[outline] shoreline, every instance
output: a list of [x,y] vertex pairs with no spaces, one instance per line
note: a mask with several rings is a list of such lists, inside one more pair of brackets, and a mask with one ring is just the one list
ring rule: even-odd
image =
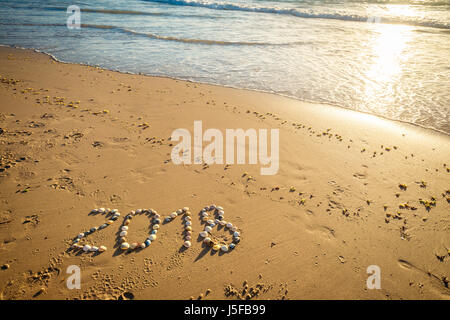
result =
[[[450,206],[450,137],[431,130],[337,107],[313,104],[273,94],[153,76],[130,74],[84,65],[58,62],[45,53],[7,47],[0,47],[0,267],[0,299],[201,299],[205,300],[332,299],[450,299],[449,279],[450,245],[448,210]],[[229,128],[279,129],[280,134],[279,149],[280,161],[277,175],[260,175],[261,164],[174,164],[170,156],[175,144],[169,139],[174,130],[185,127],[191,133],[196,120],[203,120],[203,129],[214,128],[222,132]],[[123,217],[137,208],[152,208],[164,217],[185,206],[192,211],[192,247],[183,250],[184,233],[181,218],[161,226],[156,239],[149,247],[138,251],[121,251],[117,240]],[[215,253],[196,236],[205,226],[200,216],[201,208],[213,204],[223,207],[227,221],[238,227],[242,239],[235,249],[226,253]],[[95,208],[119,209],[121,216],[113,225],[86,238],[84,243],[108,248],[99,254],[75,252],[69,248],[79,233],[105,222],[105,216],[88,214]],[[142,241],[149,233],[149,219],[137,215],[130,224],[128,241]],[[78,265],[82,273],[81,290],[70,290],[66,287],[67,267]],[[372,290],[366,286],[367,268],[374,265],[381,268],[381,289]],[[233,239],[225,229],[213,229],[212,235],[216,241],[228,243]]]
[[140,75],[155,78],[183,81],[196,84],[208,85],[218,87],[230,88],[231,89],[262,93],[279,96],[285,98],[291,99],[300,103],[305,104],[330,107],[363,114],[376,117],[384,120],[411,126],[427,131],[431,131],[439,135],[443,135],[450,138],[450,132],[448,133],[442,130],[433,127],[429,127],[404,120],[397,119],[393,119],[380,115],[358,110],[351,109],[351,108],[334,104],[317,102],[315,101],[303,100],[297,97],[283,94],[275,92],[256,89],[252,89],[236,87],[229,85],[219,84],[207,82],[203,82],[187,79],[172,77],[140,73],[136,73],[105,68],[98,65],[93,65],[86,63],[67,62],[57,58],[53,54],[33,48],[26,48],[18,46],[13,46],[0,44],[0,47],[2,47],[23,50],[27,50],[46,55],[48,56],[56,62],[71,65],[78,65],[90,67],[96,67],[113,72],[117,72],[123,74],[136,75]]

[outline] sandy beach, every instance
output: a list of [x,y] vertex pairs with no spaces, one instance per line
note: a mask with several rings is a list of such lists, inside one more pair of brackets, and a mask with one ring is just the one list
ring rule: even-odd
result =
[[[94,67],[56,62],[50,56],[28,50],[0,47],[0,54],[0,267],[0,299],[349,299],[449,299],[450,228],[450,137],[442,133],[349,110],[308,103],[272,94],[149,76],[119,73]],[[174,143],[169,139],[173,131],[181,127],[193,132],[194,121],[202,120],[203,129],[279,129],[279,169],[276,175],[260,175],[261,164],[206,164],[175,165],[170,158]],[[117,250],[117,237],[124,216],[133,209],[152,208],[164,217],[182,207],[189,207],[192,214],[192,247],[183,250],[183,226],[180,218],[161,226],[156,240],[147,248],[130,252]],[[212,204],[224,207],[226,220],[238,226],[242,241],[228,253],[215,252],[196,237],[204,228],[199,211]],[[81,232],[106,221],[103,215],[88,215],[93,208],[119,209],[121,217],[111,226],[86,238],[109,248],[101,254],[70,251],[73,239]],[[129,225],[129,242],[144,240],[148,235],[149,219],[137,215]],[[367,268],[372,265],[380,266],[381,289],[367,289]],[[81,268],[81,289],[68,290],[66,284],[71,264]],[[231,234],[224,228],[211,232],[226,242],[231,242]]]

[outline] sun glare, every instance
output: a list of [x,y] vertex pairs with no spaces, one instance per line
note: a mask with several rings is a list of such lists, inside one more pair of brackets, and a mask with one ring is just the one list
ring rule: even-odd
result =
[[[374,31],[374,35],[371,40],[370,51],[366,54],[370,60],[370,66],[366,73],[365,95],[373,101],[378,101],[385,106],[394,102],[395,98],[394,89],[401,75],[403,67],[408,60],[409,54],[409,44],[413,35],[409,26],[405,26],[384,24],[377,24]],[[379,100],[383,96],[383,101]]]

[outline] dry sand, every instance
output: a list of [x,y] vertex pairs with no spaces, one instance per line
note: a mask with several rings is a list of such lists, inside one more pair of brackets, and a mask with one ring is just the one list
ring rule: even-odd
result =
[[[58,63],[46,55],[20,49],[0,48],[0,138],[1,162],[0,183],[0,299],[116,299],[121,297],[139,299],[196,299],[202,294],[204,299],[256,299],[449,299],[450,197],[450,138],[443,134],[342,109],[305,103],[274,95],[163,78],[124,74],[86,66]],[[193,130],[194,120],[203,120],[203,128],[280,128],[280,169],[276,176],[259,175],[260,165],[174,165],[170,160],[172,131],[178,128]],[[96,256],[68,251],[72,239],[80,232],[105,221],[103,215],[88,216],[93,207],[117,208],[123,215],[136,208],[153,208],[163,215],[185,206],[190,207],[193,214],[194,240],[190,250],[179,250],[183,242],[181,220],[162,226],[157,240],[147,249],[127,254],[113,250],[120,222],[87,238],[109,247],[108,251]],[[220,255],[202,247],[196,236],[203,229],[198,213],[201,208],[212,203],[223,206],[226,218],[242,229],[242,241],[233,252]],[[130,225],[130,238],[143,241],[148,233],[149,220],[138,216]],[[81,290],[69,290],[66,286],[68,265],[79,265],[82,273]],[[381,289],[366,289],[367,268],[370,264],[381,267]],[[427,199],[433,203],[428,210],[418,199]],[[215,234],[229,237],[229,233],[215,230]],[[407,184],[407,190],[401,190],[398,184]],[[60,104],[57,97],[65,98]]]

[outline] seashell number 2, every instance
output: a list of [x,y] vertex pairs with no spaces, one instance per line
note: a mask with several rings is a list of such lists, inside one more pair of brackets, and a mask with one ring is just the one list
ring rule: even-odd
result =
[[[150,246],[152,242],[156,240],[158,231],[161,225],[161,217],[154,209],[138,209],[125,216],[119,231],[118,240],[121,249],[125,251],[136,250],[141,250]],[[205,225],[204,230],[198,234],[203,240],[204,244],[211,247],[213,251],[230,252],[240,243],[240,233],[237,227],[230,222],[225,220],[223,207],[214,205],[204,207],[199,213],[201,217],[201,223]],[[106,251],[108,247],[101,245],[96,245],[92,243],[88,243],[85,239],[88,235],[106,228],[115,222],[121,216],[117,209],[101,208],[91,210],[90,215],[104,214],[107,219],[105,223],[97,227],[93,227],[87,231],[80,233],[72,240],[71,249],[75,251],[100,253]],[[129,242],[128,237],[129,225],[132,218],[137,215],[146,215],[151,221],[150,233],[144,241],[140,242]],[[178,216],[182,216],[184,228],[183,241],[183,245],[186,249],[191,247],[192,236],[193,232],[192,223],[192,215],[188,206],[173,212],[164,218],[164,223],[169,223],[176,219]],[[216,225],[219,230],[222,228],[229,231],[232,235],[232,242],[228,244],[213,235],[212,230]]]

